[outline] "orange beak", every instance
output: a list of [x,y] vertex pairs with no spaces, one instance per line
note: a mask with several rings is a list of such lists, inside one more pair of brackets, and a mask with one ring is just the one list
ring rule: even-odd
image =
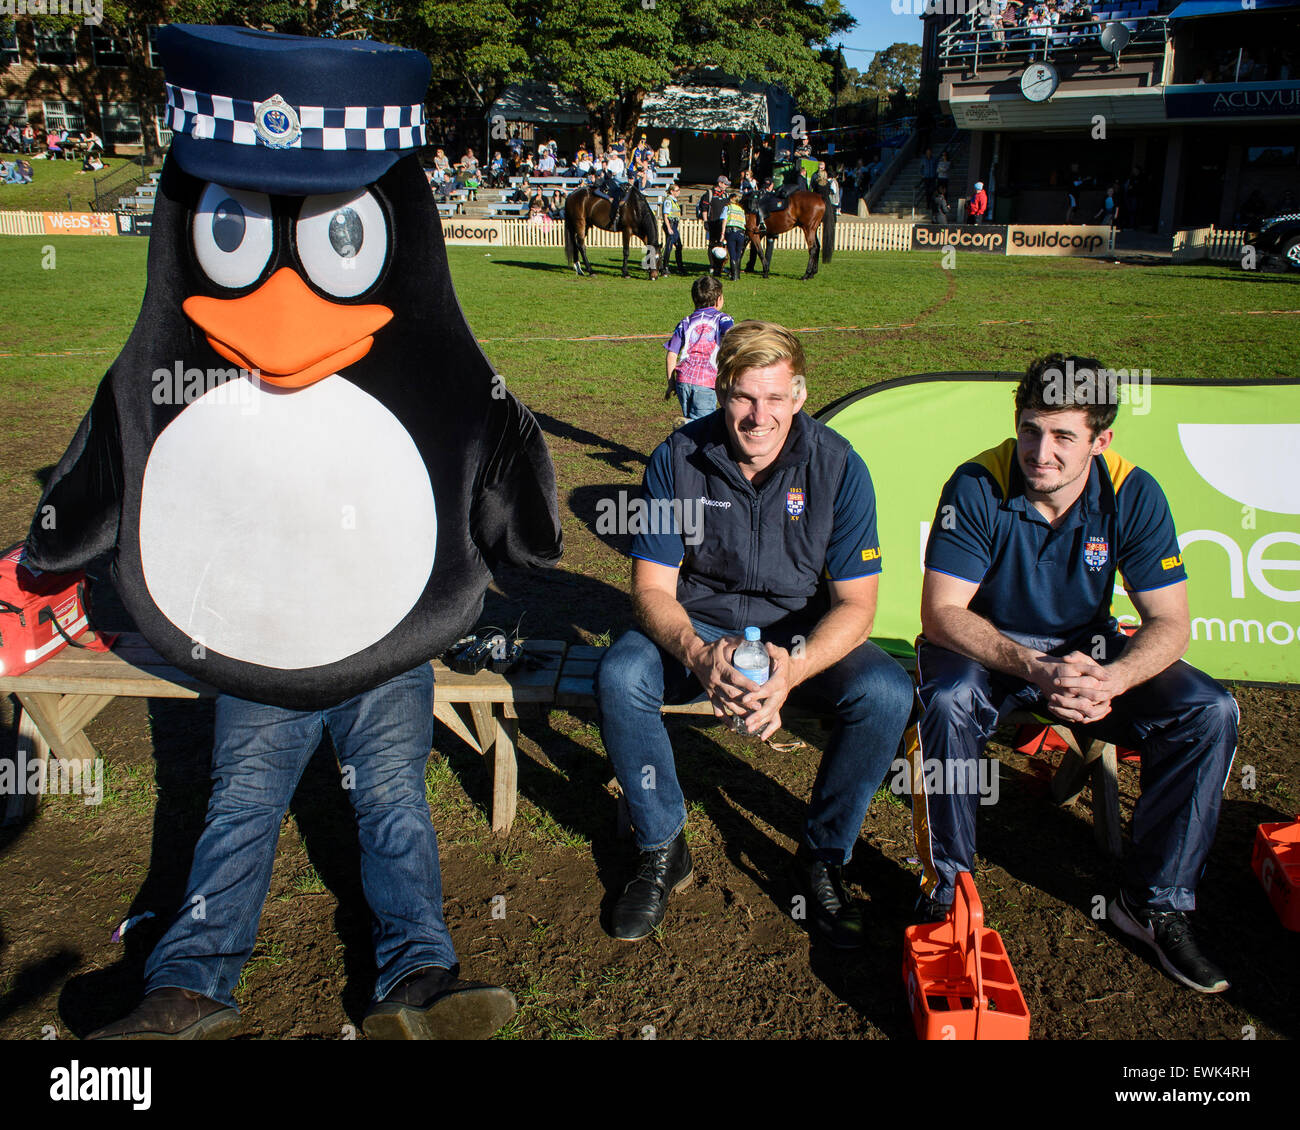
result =
[[283,388],[301,388],[329,376],[362,358],[373,345],[373,334],[392,319],[394,313],[384,305],[343,305],[330,302],[311,291],[294,270],[284,267],[275,272],[257,291],[231,300],[192,295],[181,304],[185,314],[204,331],[211,346],[222,356],[245,369],[259,371],[260,379]]

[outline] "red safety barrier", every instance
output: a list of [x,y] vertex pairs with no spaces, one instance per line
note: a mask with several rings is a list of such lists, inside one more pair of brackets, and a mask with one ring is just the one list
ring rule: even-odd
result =
[[1263,824],[1258,826],[1252,852],[1251,864],[1283,926],[1291,931],[1300,931],[1300,815],[1295,821]]
[[1031,1015],[998,932],[983,926],[983,909],[971,875],[965,871],[958,876],[955,897],[947,919],[941,923],[916,925],[906,928],[903,973],[918,1039],[998,1040],[1028,1039]]

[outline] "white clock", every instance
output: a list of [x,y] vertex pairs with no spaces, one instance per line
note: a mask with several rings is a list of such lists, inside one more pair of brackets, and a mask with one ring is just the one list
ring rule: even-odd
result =
[[1029,65],[1021,75],[1021,90],[1024,97],[1031,102],[1043,102],[1050,98],[1059,87],[1059,76],[1055,68],[1048,62],[1036,62]]

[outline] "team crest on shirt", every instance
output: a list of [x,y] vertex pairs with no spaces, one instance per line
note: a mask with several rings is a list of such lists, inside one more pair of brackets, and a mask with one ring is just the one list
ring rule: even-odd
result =
[[1091,571],[1099,571],[1107,564],[1109,556],[1108,542],[1104,538],[1097,536],[1090,536],[1085,539],[1084,546],[1084,559]]
[[787,511],[793,520],[798,520],[804,511],[805,507],[804,491],[800,488],[792,488],[787,491],[786,507]]

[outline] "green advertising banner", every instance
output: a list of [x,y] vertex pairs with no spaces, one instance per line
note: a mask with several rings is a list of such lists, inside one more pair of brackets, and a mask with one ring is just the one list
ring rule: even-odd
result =
[[[1193,634],[1187,661],[1221,680],[1290,684],[1300,682],[1300,381],[1176,381],[1145,378],[1136,369],[1127,384],[1111,447],[1156,478],[1170,501],[1187,572]],[[1019,373],[924,374],[877,384],[827,406],[817,417],[850,440],[868,465],[876,491],[884,572],[873,639],[891,651],[907,650],[918,633],[924,549],[942,487],[957,466],[1014,434],[1013,392]],[[1117,582],[1112,610],[1122,623],[1138,623],[1134,607]]]

